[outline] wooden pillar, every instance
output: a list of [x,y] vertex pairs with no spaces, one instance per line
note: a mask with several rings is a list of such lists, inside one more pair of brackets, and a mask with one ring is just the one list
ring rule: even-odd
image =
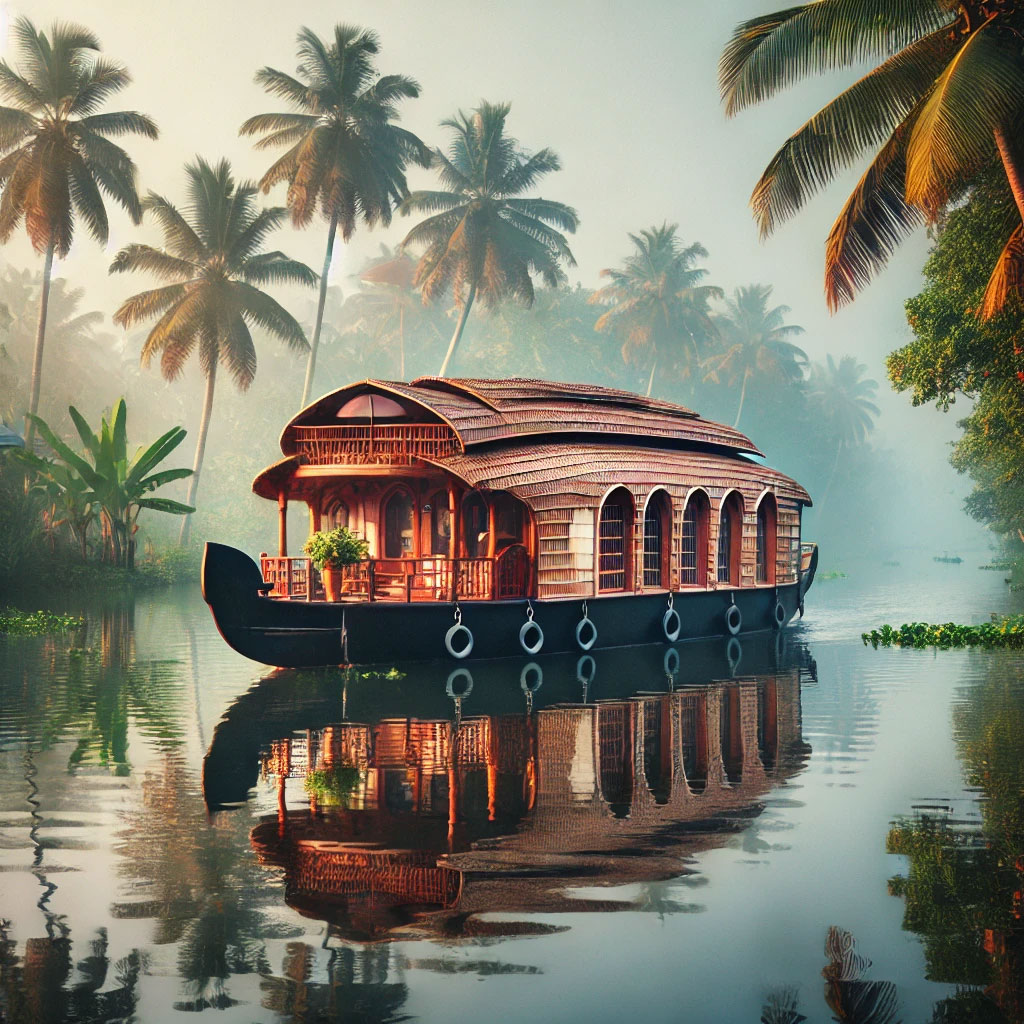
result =
[[319,506],[319,498],[309,501],[310,525],[310,535],[321,530],[322,526],[321,512]]
[[283,490],[278,491],[278,506],[279,522],[278,539],[279,557],[286,557],[287,553],[287,493]]
[[487,557],[494,559],[496,552],[496,525],[497,527],[495,502],[493,498],[487,502],[488,514],[488,540]]

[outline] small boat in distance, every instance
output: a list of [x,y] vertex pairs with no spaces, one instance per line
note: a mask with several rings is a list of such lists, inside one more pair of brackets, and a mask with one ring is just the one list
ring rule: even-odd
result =
[[949,556],[947,552],[942,556],[933,556],[933,561],[937,563],[952,564],[961,564],[963,560],[960,556]]
[[[208,542],[203,563],[202,591],[223,637],[237,652],[270,666],[291,667],[567,652],[779,629],[800,610],[817,565],[817,547],[801,542],[801,512],[812,501],[801,485],[756,460],[762,455],[747,436],[680,406],[615,389],[523,379],[489,380],[422,377],[408,383],[367,379],[337,390],[304,408],[283,428],[282,458],[257,476],[252,490],[278,505],[278,550],[255,561],[238,549]],[[307,506],[311,532],[345,526],[367,540],[369,557],[343,568],[340,593],[328,601],[320,575],[307,557],[287,553],[287,518],[290,501]]]

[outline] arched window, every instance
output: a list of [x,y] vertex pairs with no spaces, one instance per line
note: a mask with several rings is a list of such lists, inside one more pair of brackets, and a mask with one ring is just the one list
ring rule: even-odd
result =
[[680,552],[680,584],[684,586],[696,586],[707,587],[708,554],[708,527],[710,516],[710,503],[706,494],[698,489],[689,496],[684,511]]
[[656,588],[667,587],[669,583],[669,555],[671,536],[671,502],[665,490],[658,490],[649,497],[644,516],[643,551],[643,586]]
[[774,496],[769,493],[763,496],[757,508],[756,533],[756,583],[774,585],[776,581],[777,551],[777,505]]
[[451,518],[447,491],[438,491],[430,498],[431,514],[431,555],[440,556],[448,557],[450,549],[451,525]]
[[740,580],[740,551],[742,527],[742,500],[735,490],[727,496],[722,506],[720,515],[716,565],[718,582],[739,586]]
[[631,580],[632,546],[634,514],[633,498],[627,488],[619,487],[610,493],[601,508],[599,524],[598,552],[599,556],[598,579],[599,591],[611,591],[632,589]]
[[470,492],[463,501],[463,533],[466,556],[471,558],[485,557],[488,551],[489,529],[489,513],[487,504],[478,492]]
[[332,530],[341,527],[349,527],[349,510],[346,504],[339,499],[332,499],[327,502],[324,509],[324,521],[321,528],[327,530]]
[[414,499],[412,493],[403,487],[391,493],[384,503],[384,558],[415,557]]
[[495,550],[499,552],[509,545],[524,542],[527,516],[524,504],[512,495],[507,493],[496,493],[491,499],[494,506],[496,531]]

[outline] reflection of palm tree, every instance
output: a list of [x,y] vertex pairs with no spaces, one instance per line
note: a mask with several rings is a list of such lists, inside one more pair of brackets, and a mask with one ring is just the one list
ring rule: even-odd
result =
[[636,249],[619,268],[607,268],[600,272],[612,282],[594,293],[589,301],[611,307],[596,321],[595,330],[617,333],[623,343],[622,354],[627,363],[650,362],[650,374],[646,394],[651,394],[656,368],[677,370],[683,377],[691,375],[705,355],[705,349],[714,332],[708,309],[708,299],[721,296],[721,289],[700,283],[708,272],[694,263],[708,256],[708,252],[697,242],[685,248],[676,233],[678,225],[665,224],[629,236]]
[[804,333],[802,327],[783,323],[789,307],[782,305],[768,309],[772,288],[766,285],[752,285],[735,289],[732,299],[726,301],[727,313],[714,319],[724,346],[724,352],[708,360],[711,378],[717,381],[724,377],[731,387],[741,381],[741,387],[734,427],[739,426],[748,384],[756,376],[762,376],[767,384],[773,379],[789,384],[803,379],[803,367],[808,360],[804,351],[785,339]]
[[825,998],[836,1019],[844,1024],[891,1024],[899,1010],[895,984],[888,981],[863,981],[863,975],[871,965],[871,961],[856,952],[853,935],[833,925],[829,930],[825,944],[825,953],[830,963],[821,971],[825,980]]
[[867,368],[852,356],[843,356],[838,363],[828,354],[826,365],[816,364],[811,369],[808,394],[808,402],[819,424],[823,425],[835,448],[835,458],[820,506],[824,507],[842,452],[865,442],[881,410],[873,402],[877,388],[877,382],[864,376]]
[[401,206],[402,213],[419,212],[433,214],[411,229],[402,244],[426,246],[416,270],[415,284],[421,285],[425,303],[453,291],[460,314],[439,374],[445,377],[463,332],[467,317],[478,294],[489,309],[510,296],[532,305],[535,289],[530,275],[538,275],[551,287],[565,279],[562,265],[576,266],[563,231],[574,232],[579,221],[575,210],[557,201],[521,196],[539,180],[562,166],[556,154],[547,148],[525,157],[517,141],[504,132],[510,105],[483,103],[469,115],[463,112],[441,124],[454,132],[449,155],[434,149],[434,162],[445,191],[416,191]]

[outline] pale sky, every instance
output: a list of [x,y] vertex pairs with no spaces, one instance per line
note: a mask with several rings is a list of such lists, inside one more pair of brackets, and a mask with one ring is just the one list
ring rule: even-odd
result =
[[[618,264],[630,249],[626,234],[663,221],[678,222],[684,241],[700,241],[709,251],[710,280],[728,289],[755,281],[774,284],[774,300],[792,307],[791,321],[807,328],[801,344],[813,358],[855,352],[879,382],[886,445],[918,450],[922,472],[960,528],[967,524],[958,511],[965,483],[945,464],[956,416],[910,409],[906,397],[891,395],[885,382],[884,355],[909,339],[902,303],[918,289],[926,242],[923,235],[902,248],[890,269],[847,310],[829,317],[822,294],[822,258],[827,232],[859,171],[853,172],[762,245],[748,208],[749,193],[761,170],[784,139],[843,85],[841,78],[809,82],[730,121],[725,118],[718,96],[716,70],[719,54],[736,22],[783,5],[779,0],[638,2],[520,0],[517,4],[439,0],[428,4],[387,0],[285,4],[263,0],[181,0],[174,7],[145,0],[35,0],[3,5],[7,22],[23,12],[46,29],[55,18],[79,21],[96,31],[107,54],[126,63],[135,81],[109,109],[140,109],[155,118],[162,132],[159,141],[125,140],[140,167],[141,185],[181,202],[182,164],[196,154],[229,157],[239,177],[259,177],[270,159],[236,134],[244,118],[283,106],[253,83],[253,74],[263,64],[294,71],[296,31],[304,24],[325,37],[339,20],[374,28],[381,36],[380,71],[413,75],[422,85],[422,97],[403,105],[402,123],[433,146],[446,142],[437,122],[484,99],[513,103],[507,130],[530,150],[550,146],[562,157],[563,170],[544,179],[538,193],[576,206],[582,223],[571,243],[580,267],[569,278],[594,287],[601,267]],[[81,232],[71,257],[56,271],[87,287],[93,305],[108,310],[139,287],[135,277],[106,278],[111,254],[128,240],[160,241],[154,227],[134,228],[124,215],[113,214],[110,246],[105,254]],[[389,232],[359,230],[349,246],[338,246],[331,278],[340,285],[382,241],[397,243],[411,223],[398,217]],[[325,233],[316,226],[304,233],[282,230],[273,244],[320,269]],[[6,253],[12,262],[29,262],[28,246],[18,242]],[[410,175],[411,187],[434,185],[431,173],[418,170]],[[273,200],[284,203],[283,186]]]

